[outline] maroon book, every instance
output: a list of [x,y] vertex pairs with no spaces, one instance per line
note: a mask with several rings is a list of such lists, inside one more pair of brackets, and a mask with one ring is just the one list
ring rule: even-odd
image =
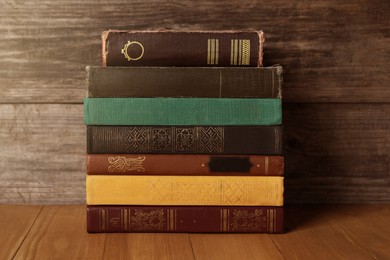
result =
[[102,33],[102,42],[103,66],[159,66],[196,67],[200,66],[205,67],[252,66],[250,67],[262,66],[262,62],[264,38],[263,32],[259,31],[169,31],[162,30],[158,31],[130,31],[110,30]]
[[174,232],[197,233],[284,233],[284,212],[283,207],[243,206],[224,207],[218,206],[87,206],[87,231],[91,233],[118,232]]

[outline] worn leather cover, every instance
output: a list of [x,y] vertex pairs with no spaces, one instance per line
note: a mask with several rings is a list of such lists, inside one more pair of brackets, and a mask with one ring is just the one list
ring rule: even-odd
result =
[[84,120],[86,125],[280,125],[282,121],[282,106],[281,99],[277,99],[265,98],[261,99],[235,98],[84,98]]
[[86,175],[86,200],[88,205],[181,205],[236,206],[283,206],[284,178],[281,176],[205,176],[149,175],[145,176],[139,175],[128,175],[124,176],[112,175]]
[[179,154],[175,155],[153,154],[94,154],[87,156],[87,174],[94,175],[238,175],[283,176],[284,170],[283,157],[279,156],[233,155],[187,155]]
[[263,32],[259,31],[188,31],[184,32],[176,31],[127,31],[111,30],[102,32],[102,43],[103,65],[106,66],[173,66],[182,67],[187,66],[191,67],[202,66],[262,66],[262,62],[264,38]]
[[155,153],[164,154],[168,153],[183,154],[217,154],[282,155],[282,126],[87,126],[87,150],[89,154],[104,153],[110,154],[121,153]]
[[263,207],[259,206],[247,207],[195,206],[87,206],[87,231],[92,233],[101,232],[193,232],[200,233],[204,232],[227,233],[284,233],[284,211],[283,207]]
[[222,68],[188,67],[100,67],[86,66],[87,77],[87,97],[107,98],[108,97],[187,97],[254,98],[281,98],[282,94],[282,67],[278,66],[259,68],[236,68],[226,67]]

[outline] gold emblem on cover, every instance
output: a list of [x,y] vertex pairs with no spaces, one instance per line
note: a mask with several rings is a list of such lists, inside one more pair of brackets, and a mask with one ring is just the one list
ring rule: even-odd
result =
[[[128,61],[134,60],[135,61],[141,59],[144,54],[144,48],[142,44],[140,42],[136,41],[128,41],[121,50],[121,52],[125,57]],[[129,53],[128,52],[128,48],[132,46],[132,45],[136,45],[140,47],[141,48],[141,52],[139,56],[137,57],[130,57]]]
[[110,156],[109,158],[108,156],[108,161],[111,165],[107,168],[110,173],[117,172],[129,172],[133,171],[140,172],[145,172],[145,168],[142,165],[143,161],[146,159],[145,156],[142,156],[134,158],[127,158],[123,156]]

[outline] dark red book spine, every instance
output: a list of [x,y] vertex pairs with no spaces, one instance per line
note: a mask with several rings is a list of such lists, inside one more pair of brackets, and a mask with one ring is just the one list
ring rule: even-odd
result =
[[118,232],[184,232],[189,233],[193,232],[198,233],[284,233],[284,216],[283,207],[268,207],[256,206],[246,207],[242,206],[232,207],[206,206],[101,206],[87,206],[87,231],[91,233]]
[[192,31],[188,32],[174,31],[125,31],[111,30],[103,32],[102,37],[103,66],[152,66],[205,67],[212,66],[216,67],[241,66],[249,66],[253,67],[262,66],[262,62],[264,38],[263,32],[259,31]]
[[165,154],[91,154],[87,156],[87,174],[96,175],[240,175],[263,176],[283,176],[284,170],[284,161],[282,156],[242,155],[205,155]]

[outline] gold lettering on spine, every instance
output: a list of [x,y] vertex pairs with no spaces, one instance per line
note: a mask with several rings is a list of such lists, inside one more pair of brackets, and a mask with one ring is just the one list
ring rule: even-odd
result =
[[266,175],[268,175],[269,169],[269,158],[267,155],[264,159],[265,174]]
[[233,56],[234,62],[233,60],[234,65],[237,65],[238,63],[238,56],[237,58],[238,54],[238,39],[235,39],[234,42],[234,58]]
[[219,53],[219,40],[217,39],[208,39],[208,43],[207,60],[207,64],[210,65],[214,65],[218,64]]
[[230,64],[233,65],[233,64],[234,58],[233,60],[234,54],[234,39],[232,39],[231,42],[231,51]]

